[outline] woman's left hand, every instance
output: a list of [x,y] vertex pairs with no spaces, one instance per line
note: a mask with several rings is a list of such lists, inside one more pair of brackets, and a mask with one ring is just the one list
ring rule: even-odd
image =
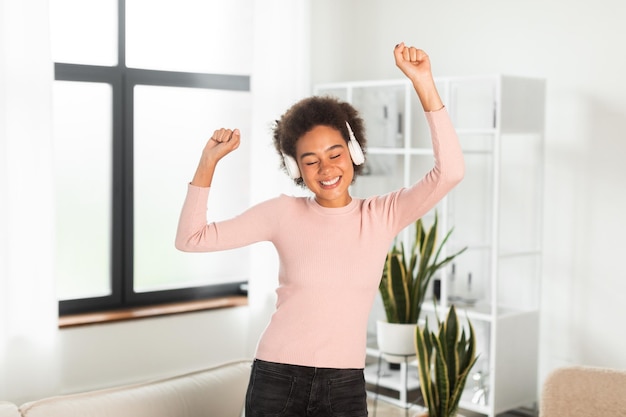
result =
[[443,108],[443,104],[437,90],[432,74],[429,56],[422,50],[411,46],[407,46],[403,43],[399,43],[394,49],[394,54],[396,65],[411,81],[417,93],[421,103],[425,111],[434,111]]
[[399,43],[394,50],[394,55],[396,64],[405,75],[415,83],[418,83],[423,80],[430,80],[432,77],[430,61],[429,56],[422,50],[411,46],[407,46],[403,43]]

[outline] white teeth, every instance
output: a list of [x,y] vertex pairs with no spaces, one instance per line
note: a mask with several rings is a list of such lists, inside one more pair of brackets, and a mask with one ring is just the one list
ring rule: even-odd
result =
[[340,177],[335,177],[335,178],[328,181],[321,181],[322,184],[326,186],[329,186],[334,184],[338,182]]

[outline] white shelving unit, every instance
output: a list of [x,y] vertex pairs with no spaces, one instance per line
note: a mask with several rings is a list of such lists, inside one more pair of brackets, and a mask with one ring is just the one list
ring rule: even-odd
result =
[[[469,249],[455,260],[454,266],[440,272],[441,287],[439,300],[425,300],[422,314],[435,324],[435,314],[445,315],[450,304],[454,303],[461,319],[469,318],[477,333],[480,358],[467,382],[461,408],[493,417],[503,411],[536,404],[538,389],[538,338],[540,297],[544,119],[545,107],[545,80],[502,75],[437,77],[436,83],[457,131],[465,155],[466,177],[425,219],[428,225],[437,209],[440,220],[440,237],[453,226],[454,230],[445,250],[451,253],[465,246]],[[412,184],[424,175],[432,165],[432,149],[430,136],[421,107],[409,80],[396,80],[349,82],[317,85],[315,94],[336,96],[353,104],[365,119],[368,137],[366,175],[358,178],[353,188],[354,195],[362,197],[383,193]],[[386,388],[402,390],[407,372],[399,372],[395,385],[388,383]],[[368,371],[365,377],[370,384],[376,383],[377,375]],[[483,397],[476,380],[480,375],[486,389]],[[375,347],[370,347],[367,354],[376,359],[378,353]],[[399,392],[399,401],[406,403],[406,393]],[[409,240],[409,230],[401,238]],[[377,318],[384,318],[382,310]]]
[[[406,361],[397,363],[397,368],[393,369],[389,367],[389,363],[384,360],[384,355],[375,348],[368,348],[367,355],[375,360],[367,364],[364,370],[365,379],[367,383],[373,386],[369,393],[370,396],[376,400],[380,399],[394,404],[400,407],[407,408],[411,405],[410,393],[419,389],[419,377],[417,371],[415,358],[406,358]],[[397,396],[390,395],[387,391],[397,392]]]

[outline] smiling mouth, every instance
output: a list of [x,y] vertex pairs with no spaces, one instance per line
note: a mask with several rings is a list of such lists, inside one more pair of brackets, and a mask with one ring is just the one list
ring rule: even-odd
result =
[[326,181],[320,181],[320,183],[324,186],[330,186],[334,185],[340,180],[340,176],[338,176],[334,178]]

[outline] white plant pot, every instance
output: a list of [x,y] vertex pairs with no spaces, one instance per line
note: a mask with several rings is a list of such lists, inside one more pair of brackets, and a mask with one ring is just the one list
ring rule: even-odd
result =
[[377,338],[378,348],[387,362],[396,363],[402,363],[410,359],[416,355],[415,338],[416,324],[406,324],[390,323],[384,320],[377,320]]

